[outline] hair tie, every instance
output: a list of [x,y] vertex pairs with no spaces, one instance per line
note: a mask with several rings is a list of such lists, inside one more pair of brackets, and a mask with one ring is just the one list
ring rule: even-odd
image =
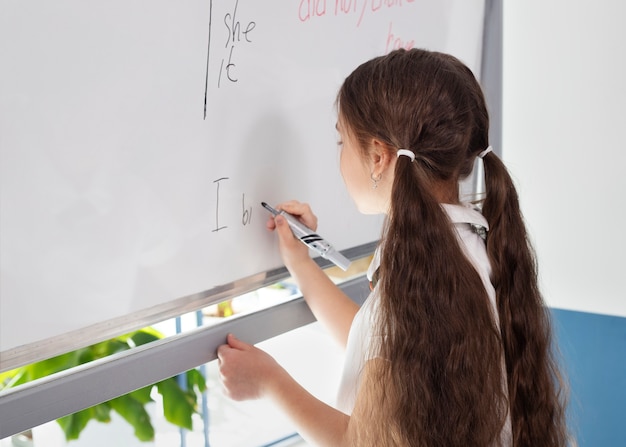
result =
[[397,156],[398,158],[403,155],[409,157],[411,160],[412,163],[415,159],[415,154],[413,151],[406,149],[398,149],[397,154]]
[[478,154],[478,157],[482,159],[489,153],[493,151],[493,150],[492,146],[488,146],[487,148]]

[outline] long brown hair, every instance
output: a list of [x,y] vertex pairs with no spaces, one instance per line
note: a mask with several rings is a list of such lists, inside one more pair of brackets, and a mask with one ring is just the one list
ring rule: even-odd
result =
[[359,446],[498,446],[508,417],[511,421],[513,446],[561,446],[566,444],[564,412],[558,389],[558,370],[552,354],[550,322],[537,285],[536,267],[511,178],[500,159],[492,152],[484,158],[486,194],[482,212],[490,224],[486,248],[492,265],[492,281],[496,291],[497,315],[493,313],[486,290],[476,270],[464,255],[453,228],[435,196],[434,185],[457,185],[459,180],[470,174],[477,155],[488,146],[489,119],[482,91],[472,72],[459,60],[447,54],[415,49],[396,51],[362,64],[345,80],[338,95],[339,117],[358,142],[365,156],[373,138],[381,142],[392,152],[404,147],[416,153],[416,162],[401,156],[396,163],[389,211],[381,245],[380,298],[375,329],[381,341],[376,350],[378,367],[365,384],[367,406],[358,410],[361,419],[357,433]]

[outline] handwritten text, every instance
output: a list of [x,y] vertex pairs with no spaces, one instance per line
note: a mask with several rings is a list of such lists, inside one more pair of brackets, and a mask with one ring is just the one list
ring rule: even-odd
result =
[[366,14],[374,14],[384,9],[403,7],[406,3],[413,3],[417,0],[300,0],[298,15],[300,21],[306,22],[315,18],[323,17],[329,15],[339,16],[340,15],[353,15],[357,17],[356,27],[360,26]]
[[[220,200],[221,199],[220,188],[223,183],[225,187],[230,177],[221,177],[215,180],[214,179],[216,197],[215,206],[215,222],[213,226],[212,232],[218,232],[227,229],[229,221],[225,221],[222,218]],[[246,226],[250,224],[252,220],[252,206],[246,203],[246,198],[245,193],[242,194],[241,207],[242,211],[241,216],[241,225]]]
[[[237,67],[238,61],[236,48],[242,45],[250,45],[253,43],[254,31],[257,25],[255,21],[246,19],[242,21],[238,16],[239,0],[235,0],[232,9],[229,9],[223,16],[223,25],[222,32],[226,31],[222,55],[218,56],[221,60],[216,84],[219,89],[222,85],[222,81],[229,83],[237,83],[239,80],[237,72]],[[205,82],[204,105],[204,118],[206,121],[209,96],[209,86],[213,85],[212,66],[211,64],[214,42],[212,42],[213,28],[213,0],[210,0],[209,9],[209,27],[207,49]]]

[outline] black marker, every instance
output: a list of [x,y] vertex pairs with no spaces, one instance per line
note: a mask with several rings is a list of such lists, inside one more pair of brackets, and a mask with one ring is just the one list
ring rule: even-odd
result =
[[325,258],[332,262],[346,272],[351,262],[351,261],[337,251],[324,239],[298,220],[296,217],[284,211],[278,211],[263,201],[261,205],[275,216],[282,215],[286,220],[295,236],[306,245],[311,248]]

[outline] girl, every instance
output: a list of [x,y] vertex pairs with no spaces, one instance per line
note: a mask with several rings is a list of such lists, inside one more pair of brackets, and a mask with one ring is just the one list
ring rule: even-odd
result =
[[[374,289],[360,309],[331,282],[308,255],[308,249],[295,239],[282,216],[269,220],[268,228],[278,232],[281,254],[314,314],[346,349],[346,361],[336,409],[328,406],[304,391],[270,356],[230,335],[218,352],[221,376],[227,393],[234,399],[270,397],[290,414],[305,439],[318,446],[562,446],[567,444],[558,370],[551,351],[549,317],[538,289],[535,262],[519,208],[517,194],[507,170],[488,144],[488,115],[482,91],[471,71],[453,56],[415,49],[395,51],[362,64],[346,79],[338,94],[338,128],[341,150],[340,168],[347,188],[361,213],[386,213],[384,232],[368,273]],[[459,200],[459,181],[470,174],[477,156],[484,162],[486,193],[481,212]],[[278,207],[298,216],[309,227],[316,229],[317,219],[307,205],[292,201]]]

